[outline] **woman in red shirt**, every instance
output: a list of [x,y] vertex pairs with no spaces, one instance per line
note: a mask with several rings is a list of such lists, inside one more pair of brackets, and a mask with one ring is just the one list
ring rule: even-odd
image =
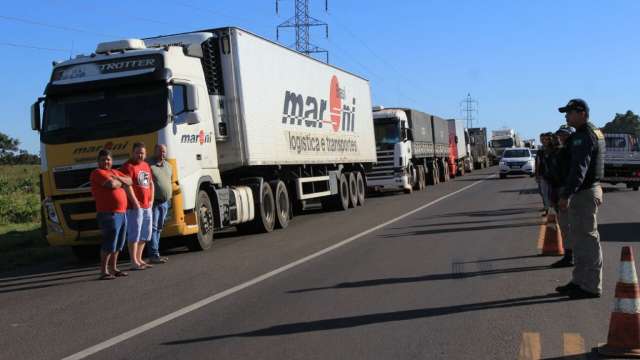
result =
[[124,189],[131,186],[132,180],[121,172],[112,168],[112,158],[110,150],[102,149],[98,154],[98,168],[92,171],[90,176],[91,190],[96,203],[97,221],[102,234],[101,259],[100,269],[101,273],[100,279],[111,280],[121,276],[127,276],[126,272],[120,271],[117,267],[118,254],[124,246],[127,226],[125,213],[127,208],[127,195]]

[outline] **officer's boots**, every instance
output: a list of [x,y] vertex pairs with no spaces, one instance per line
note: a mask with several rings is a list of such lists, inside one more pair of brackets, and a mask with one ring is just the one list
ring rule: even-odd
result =
[[574,266],[573,260],[572,251],[571,249],[565,249],[565,253],[563,257],[564,258],[562,258],[556,262],[550,265],[553,268],[571,267]]

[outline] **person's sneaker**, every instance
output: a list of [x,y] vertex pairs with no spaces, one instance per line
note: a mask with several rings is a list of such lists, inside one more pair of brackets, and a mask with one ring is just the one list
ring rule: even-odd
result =
[[167,262],[169,260],[165,257],[151,257],[149,261],[153,264],[163,264]]
[[567,284],[562,286],[556,287],[555,291],[556,290],[559,293],[563,294],[567,294],[568,293],[574,289],[580,289],[580,287],[576,284],[572,282],[570,282]]
[[550,267],[555,268],[571,267],[574,266],[572,259],[572,257],[564,256],[563,258],[557,261],[550,265]]
[[567,295],[568,295],[570,299],[585,299],[600,298],[602,294],[589,292],[578,287],[570,290]]

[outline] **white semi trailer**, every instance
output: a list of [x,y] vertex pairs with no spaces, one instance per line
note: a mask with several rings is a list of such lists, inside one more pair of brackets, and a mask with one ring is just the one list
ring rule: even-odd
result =
[[[132,39],[99,44],[95,53],[55,64],[44,95],[32,108],[32,127],[40,132],[41,143],[43,196],[48,241],[54,245],[70,245],[81,251],[84,245],[95,244],[99,235],[95,217],[95,207],[88,184],[89,174],[96,166],[96,155],[102,147],[113,150],[115,167],[125,161],[134,142],[143,141],[151,151],[155,144],[166,144],[169,160],[174,169],[174,194],[168,223],[163,234],[168,236],[193,235],[188,245],[194,249],[207,249],[212,245],[214,231],[230,226],[265,232],[287,227],[291,216],[310,202],[321,202],[325,208],[343,209],[364,204],[366,168],[376,161],[376,154],[369,84],[367,80],[289,49],[239,28],[228,27],[143,39]],[[45,104],[42,119],[40,105]]]

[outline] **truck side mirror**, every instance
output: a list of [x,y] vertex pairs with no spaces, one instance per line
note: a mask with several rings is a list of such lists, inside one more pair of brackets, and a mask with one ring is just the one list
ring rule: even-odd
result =
[[186,103],[185,110],[188,111],[192,112],[198,110],[198,95],[196,86],[192,84],[188,84],[187,86],[186,84]]
[[44,100],[45,98],[44,97],[40,97],[31,107],[31,122],[32,130],[39,131],[41,130],[41,104]]
[[458,141],[459,143],[458,136],[455,136],[455,142],[457,145]]

